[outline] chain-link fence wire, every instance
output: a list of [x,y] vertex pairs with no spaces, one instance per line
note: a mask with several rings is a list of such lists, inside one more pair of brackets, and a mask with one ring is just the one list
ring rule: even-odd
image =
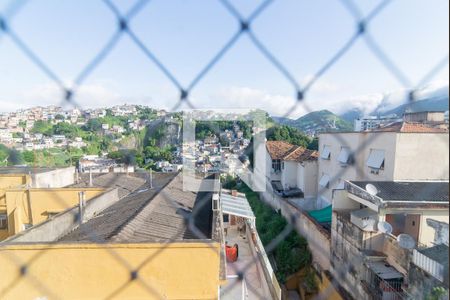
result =
[[[444,68],[448,65],[448,55],[438,61],[434,67],[415,85],[385,52],[369,31],[369,26],[394,0],[381,1],[368,15],[363,15],[357,4],[350,0],[339,0],[354,20],[355,30],[341,48],[317,70],[308,82],[302,86],[295,78],[289,70],[265,45],[252,29],[253,22],[276,1],[272,0],[263,1],[246,19],[228,0],[218,0],[228,12],[238,21],[239,28],[187,85],[183,85],[169,69],[136,34],[130,26],[130,21],[148,4],[149,0],[138,0],[127,12],[122,13],[112,0],[100,1],[115,15],[117,22],[117,29],[101,49],[81,71],[75,78],[71,86],[65,84],[61,77],[48,66],[9,25],[16,14],[26,6],[27,0],[12,1],[0,14],[0,42],[5,38],[9,38],[23,54],[51,80],[60,88],[64,96],[61,100],[61,105],[69,105],[82,109],[76,100],[78,90],[92,73],[105,59],[121,40],[122,36],[127,35],[143,53],[179,91],[179,98],[171,110],[175,111],[184,105],[190,108],[196,108],[189,97],[193,90],[238,41],[243,35],[247,35],[252,43],[279,72],[292,87],[296,103],[283,116],[289,116],[301,106],[307,112],[313,112],[307,102],[310,89],[351,50],[359,39],[363,41],[378,60],[397,80],[406,91],[405,104],[417,101],[417,90],[428,83]],[[95,230],[87,232],[81,225],[80,230],[87,234],[92,242],[102,244],[106,252],[116,259],[130,274],[130,280],[111,292],[110,299],[119,294],[130,282],[137,281],[154,297],[164,298],[151,284],[139,276],[139,270],[163,252],[170,243],[177,240],[178,232],[168,241],[167,245],[145,260],[138,268],[134,268],[98,235]],[[35,287],[52,298],[64,298],[57,292],[47,287],[29,271],[31,264],[35,261],[46,251],[55,247],[54,243],[49,243],[48,247],[26,261],[22,261],[17,257],[10,253],[10,259],[17,265],[20,274],[10,287],[0,293],[4,296],[22,279],[30,280]],[[269,255],[295,228],[296,223],[300,217],[299,212],[293,212],[292,216],[284,230],[264,248]],[[194,225],[195,213],[184,215],[185,223],[198,239],[208,238]],[[241,280],[245,280],[245,274],[252,264],[258,263],[257,257],[237,271]],[[351,154],[352,155],[362,151],[381,135],[374,135]],[[169,194],[162,189],[161,193],[171,205],[180,206]],[[330,186],[341,178],[345,172],[343,168],[337,175],[330,179]],[[335,273],[345,274],[351,265],[347,262]],[[325,299],[332,290],[331,286],[316,297]],[[251,285],[246,285],[254,294],[264,299],[259,290],[255,290]],[[343,146],[351,146],[337,134],[336,137]],[[203,206],[208,204],[208,199],[204,198],[198,205]],[[324,187],[319,190],[319,198],[328,189]],[[324,245],[312,245],[317,249],[321,249]],[[113,186],[116,180],[112,179],[108,184]],[[229,286],[222,292],[226,295]],[[358,168],[358,166],[352,165],[349,167]],[[337,284],[336,278],[332,283]]]

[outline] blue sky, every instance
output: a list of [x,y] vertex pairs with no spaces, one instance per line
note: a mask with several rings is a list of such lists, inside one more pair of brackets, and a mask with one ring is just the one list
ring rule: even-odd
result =
[[[129,25],[133,30],[183,85],[187,85],[238,29],[237,20],[216,0],[151,0]],[[101,0],[29,0],[9,24],[21,39],[56,73],[69,84],[116,31],[116,18]],[[355,32],[355,21],[339,0],[275,0],[258,18],[252,26],[256,35],[287,68],[300,84],[305,83]],[[293,87],[267,60],[244,34],[235,45],[198,85],[191,94],[191,100],[197,107],[214,108],[259,107],[275,115],[281,115],[295,103]],[[415,83],[449,52],[449,3],[445,0],[395,0],[369,26],[371,34],[402,71]],[[76,96],[76,101],[87,108],[128,102],[164,108],[172,108],[178,98],[178,91],[153,63],[149,60],[125,34],[108,57],[91,73]],[[369,110],[380,102],[383,93],[399,94],[403,88],[370,51],[361,39],[310,91],[305,102],[312,109],[329,109],[339,113],[354,105]],[[12,43],[10,38],[0,34],[0,110],[5,111],[36,105],[60,104],[61,94],[54,84]],[[229,0],[244,16],[248,16],[261,2],[254,0]],[[449,72],[447,66],[433,79],[433,88],[448,85]],[[357,4],[364,15],[371,11],[380,1],[358,0]],[[112,0],[123,13],[135,2],[127,0]],[[300,106],[291,116],[298,117],[307,111]],[[0,15],[10,1],[0,0]],[[394,102],[402,98],[396,96]]]

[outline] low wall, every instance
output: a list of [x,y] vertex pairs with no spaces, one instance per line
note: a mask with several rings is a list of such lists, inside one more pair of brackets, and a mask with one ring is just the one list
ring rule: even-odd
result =
[[[47,220],[42,223],[32,227],[4,241],[4,243],[29,242],[52,242],[74,229],[79,223],[79,207],[75,206]],[[85,220],[91,218],[96,214],[119,200],[118,189],[116,188],[107,191],[86,202],[85,208],[83,214]]]
[[219,277],[219,243],[207,241],[198,242],[127,244],[56,244],[14,245],[0,247],[0,299],[217,299],[220,282]]
[[275,274],[266,253],[263,245],[256,230],[251,228],[250,224],[246,224],[247,228],[246,232],[247,234],[247,240],[251,243],[250,248],[254,257],[257,257],[262,267],[263,274],[268,285],[273,299],[280,300],[282,299],[282,290],[279,284]]
[[313,257],[313,262],[315,262],[324,270],[330,270],[330,256],[331,238],[331,234],[304,211],[285,201],[281,201],[281,213],[287,221],[294,225],[295,230],[308,241],[308,245]]
[[260,199],[273,208],[280,211],[283,216],[288,222],[292,224],[295,217],[295,222],[294,226],[297,232],[307,240],[314,261],[324,270],[331,270],[330,261],[331,233],[325,229],[318,223],[308,215],[306,211],[295,206],[287,201],[276,196],[273,193],[272,187],[268,184],[265,192],[259,193]]
[[384,244],[383,251],[387,256],[387,262],[393,266],[399,271],[404,274],[408,274],[411,259],[412,255],[412,251],[407,249],[401,248],[398,243],[396,239],[392,237],[387,236],[384,240]]
[[37,188],[55,188],[64,187],[75,183],[75,167],[68,167],[66,168],[59,168],[51,171],[33,174],[32,177],[32,187]]

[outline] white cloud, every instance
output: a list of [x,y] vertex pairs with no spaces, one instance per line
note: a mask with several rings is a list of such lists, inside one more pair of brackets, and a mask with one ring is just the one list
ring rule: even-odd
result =
[[204,99],[193,99],[193,103],[200,108],[257,108],[265,110],[274,115],[280,116],[284,114],[292,108],[296,102],[294,98],[289,96],[272,93],[267,91],[249,87],[238,87],[234,86],[227,88],[222,88],[208,96],[208,100]]
[[[37,85],[23,92],[20,96],[20,103],[12,103],[8,106],[9,110],[14,110],[20,108],[35,106],[60,105],[65,104],[64,100],[65,93],[58,85],[50,83],[47,84]],[[73,99],[80,107],[99,107],[106,106],[120,102],[121,97],[118,93],[103,85],[99,84],[85,84],[76,89]]]
[[[274,93],[264,89],[237,86],[223,87],[208,94],[201,92],[189,100],[198,108],[257,108],[265,110],[274,116],[282,116],[288,114],[292,118],[297,118],[311,111],[327,109],[335,113],[340,114],[354,108],[361,110],[365,114],[369,114],[376,109],[386,111],[405,102],[407,94],[405,90],[383,93],[363,94],[355,97],[351,87],[345,87],[323,80],[319,80],[308,93],[306,99],[302,102],[298,103],[293,95]],[[81,107],[106,107],[126,103],[147,105],[155,108],[170,109],[178,102],[178,91],[170,86],[163,86],[151,87],[150,96],[142,95],[123,96],[114,87],[115,83],[104,81],[97,81],[94,83],[82,85],[76,92],[74,99]],[[32,106],[61,105],[64,94],[56,84],[41,84],[24,91],[16,102],[0,100],[0,111],[11,111]],[[448,95],[448,80],[438,80],[421,89],[418,93],[418,97],[429,97],[437,95]],[[306,82],[312,79],[311,75],[302,81]]]

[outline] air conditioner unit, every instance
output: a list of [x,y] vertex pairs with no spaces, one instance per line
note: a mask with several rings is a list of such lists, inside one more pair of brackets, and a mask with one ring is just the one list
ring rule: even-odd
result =
[[357,211],[352,211],[350,215],[350,219],[351,223],[355,225],[361,229],[365,231],[377,231],[378,215],[376,212],[368,208],[363,208],[365,209],[355,210]]

